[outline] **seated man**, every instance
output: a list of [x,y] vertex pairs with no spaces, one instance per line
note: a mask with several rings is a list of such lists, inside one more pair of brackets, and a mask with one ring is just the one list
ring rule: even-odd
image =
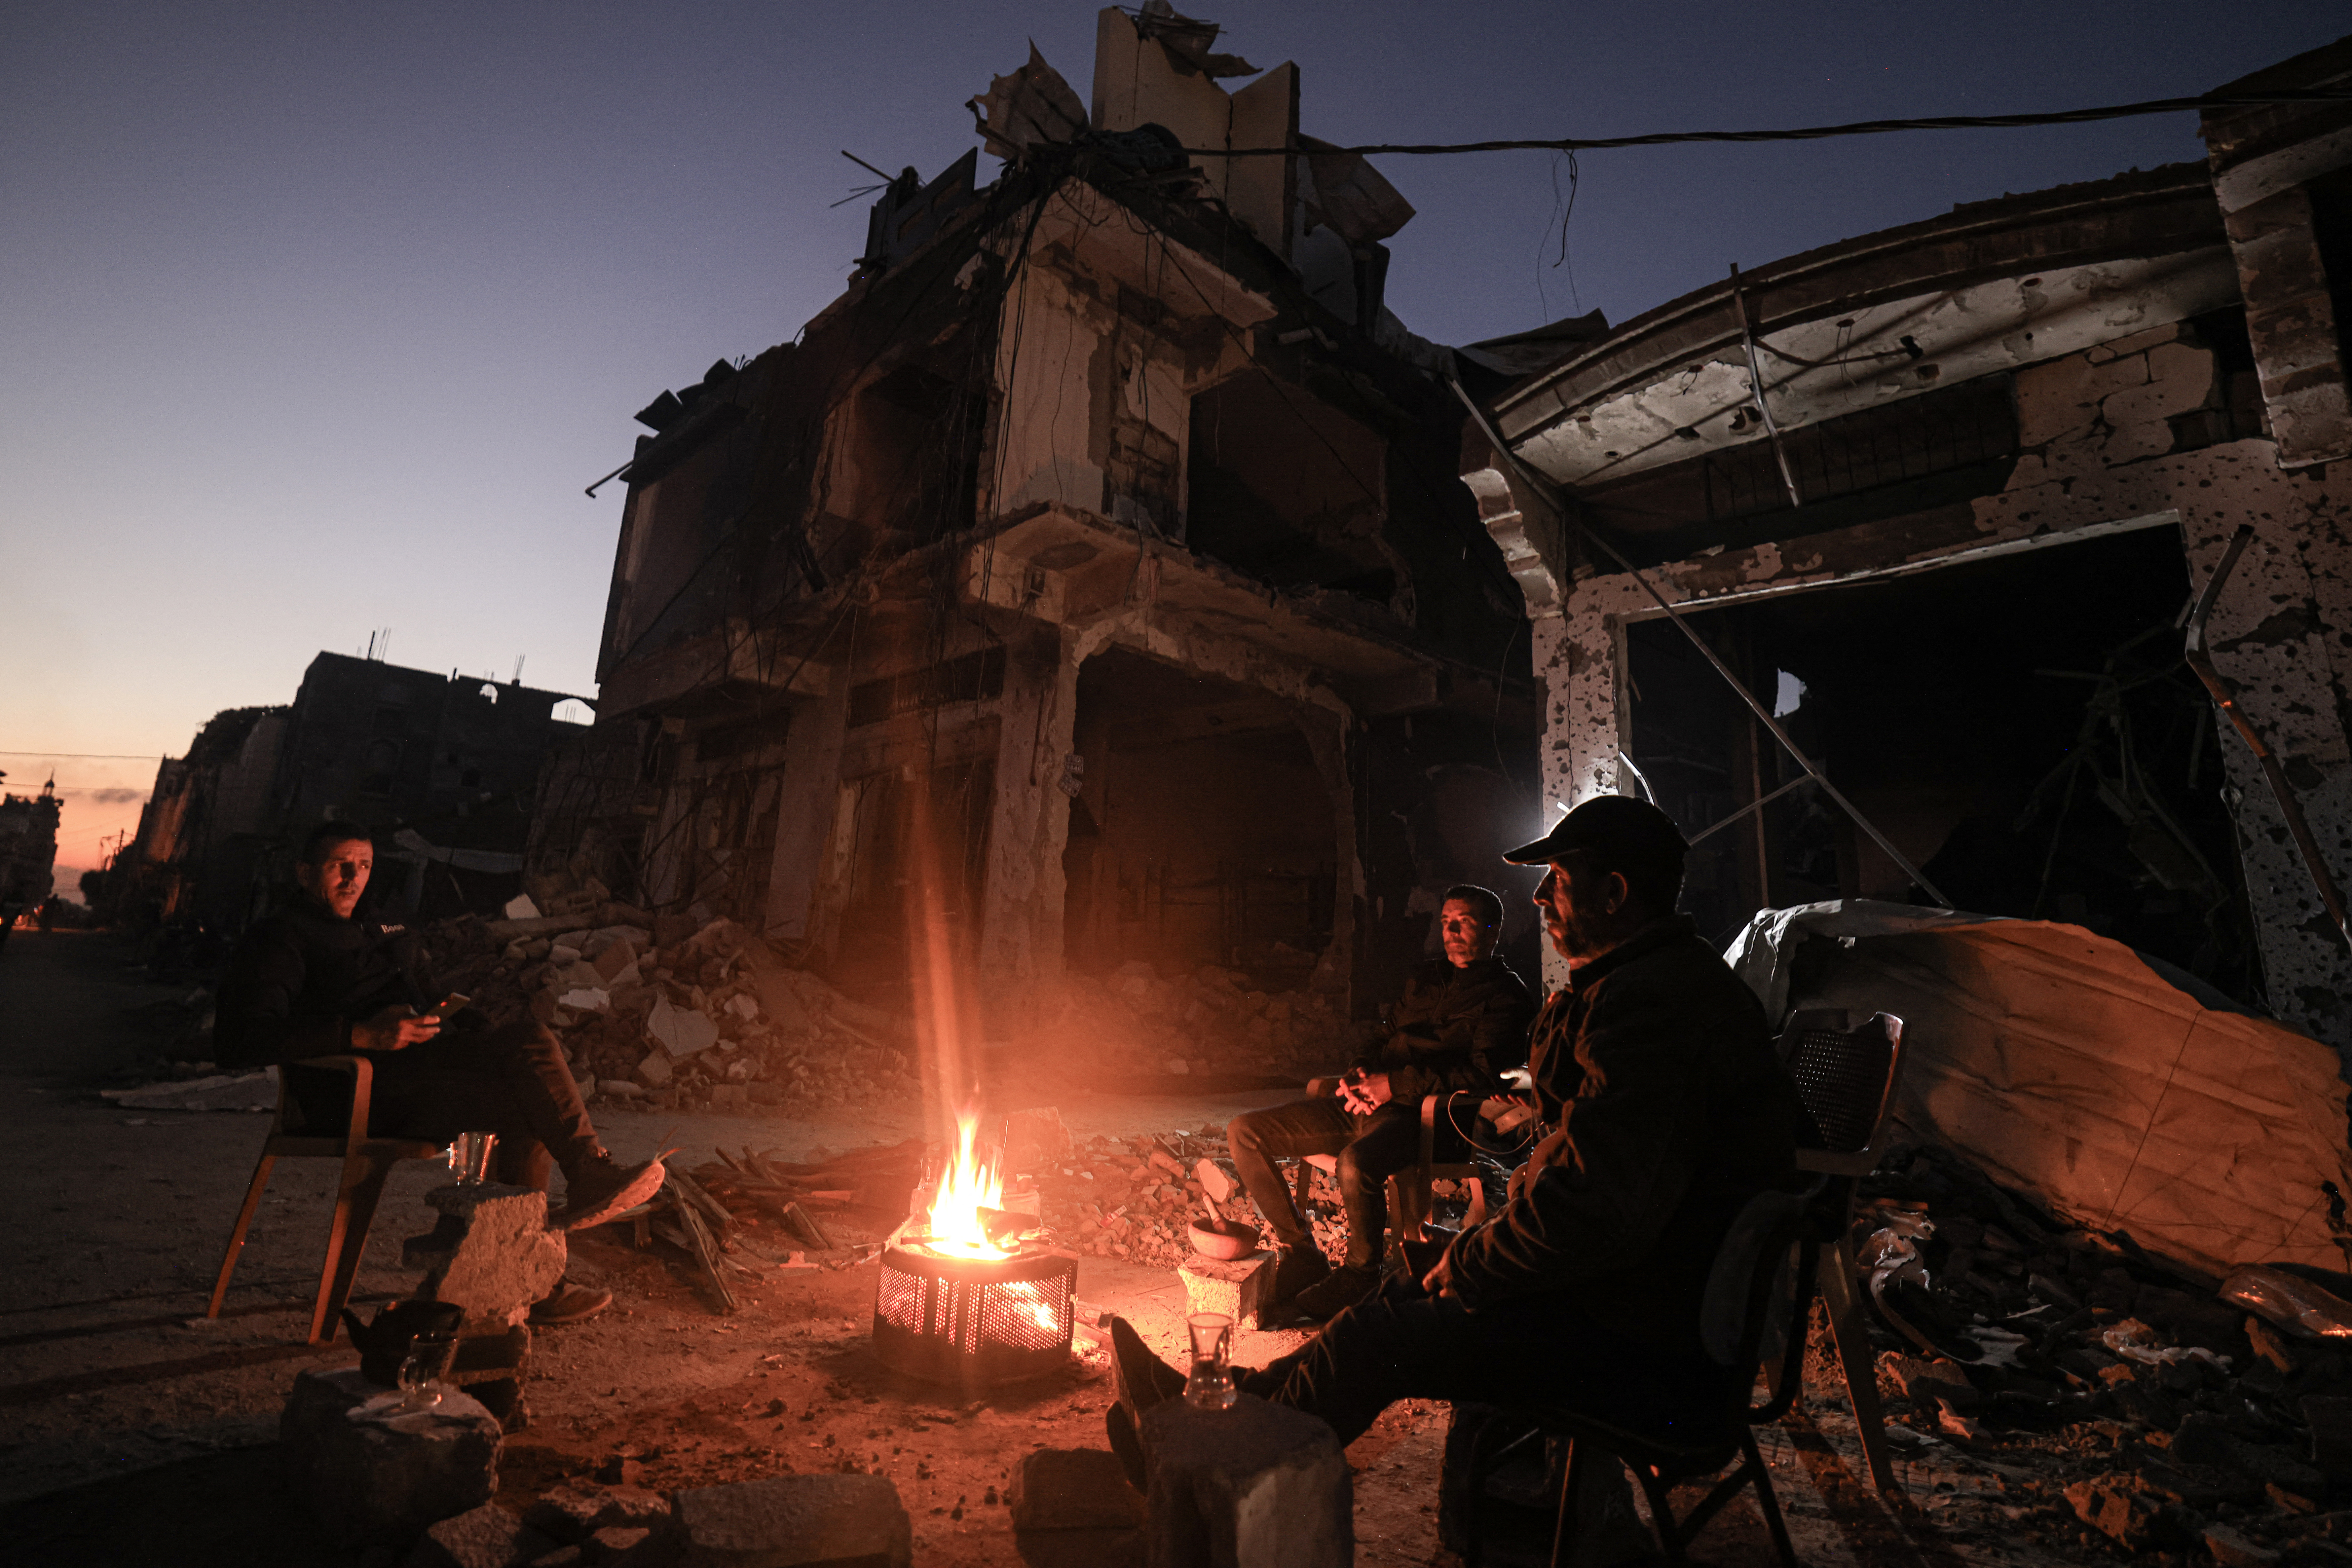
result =
[[[1798,1104],[1756,998],[1675,910],[1686,846],[1666,816],[1644,802],[1612,795],[1583,803],[1542,839],[1505,857],[1515,864],[1549,864],[1536,902],[1570,976],[1536,1020],[1529,1066],[1549,1133],[1513,1179],[1507,1201],[1486,1225],[1457,1236],[1422,1281],[1394,1277],[1373,1298],[1337,1316],[1307,1346],[1235,1379],[1243,1391],[1321,1416],[1350,1443],[1395,1399],[1604,1405],[1632,1383],[1675,1404],[1727,1397],[1723,1373],[1704,1352],[1699,1312],[1710,1270],[1731,1222],[1756,1194],[1792,1184]],[[1121,1399],[1108,1416],[1115,1448],[1139,1469],[1135,1424],[1141,1408],[1182,1389],[1183,1374],[1153,1358],[1125,1322],[1113,1323]]]
[[[600,1144],[558,1043],[548,1030],[529,1017],[496,1028],[461,1010],[448,1025],[421,1013],[436,999],[417,970],[414,942],[399,927],[355,921],[352,914],[373,873],[373,841],[352,824],[328,822],[308,835],[296,868],[300,891],[293,903],[256,923],[232,954],[216,1002],[215,1054],[224,1067],[250,1068],[346,1053],[362,1054],[374,1065],[369,1133],[446,1143],[467,1130],[497,1132],[496,1175],[500,1182],[544,1191],[551,1161],[564,1172],[567,1205],[550,1223],[567,1229],[600,1223],[653,1195],[666,1174],[658,1161],[622,1168]],[[286,1068],[289,1093],[309,1127],[341,1128],[349,1115],[349,1079],[331,1069]],[[580,1321],[609,1305],[610,1294],[561,1284],[530,1315],[541,1325]]]
[[[1317,1322],[1370,1295],[1378,1283],[1386,1221],[1385,1183],[1418,1160],[1421,1100],[1428,1094],[1465,1093],[1469,1109],[1499,1090],[1502,1072],[1524,1061],[1527,1027],[1537,1009],[1526,985],[1494,952],[1501,933],[1503,905],[1495,892],[1464,884],[1447,889],[1438,915],[1444,956],[1416,966],[1395,1013],[1393,1030],[1328,1095],[1237,1116],[1227,1127],[1235,1170],[1269,1226],[1277,1251],[1275,1299]],[[1345,1266],[1329,1272],[1274,1162],[1310,1154],[1333,1154],[1349,1229]],[[1440,1116],[1434,1157],[1441,1162],[1466,1159],[1467,1147],[1452,1116]]]

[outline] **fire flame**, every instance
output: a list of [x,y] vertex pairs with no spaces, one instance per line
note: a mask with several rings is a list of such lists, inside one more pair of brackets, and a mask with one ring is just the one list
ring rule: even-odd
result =
[[1058,1315],[1043,1292],[1035,1285],[1024,1281],[1012,1281],[996,1286],[1003,1298],[1017,1311],[1030,1319],[1037,1328],[1048,1333],[1058,1333],[1062,1328]]
[[978,1159],[974,1147],[978,1119],[975,1113],[959,1115],[959,1144],[956,1157],[942,1170],[929,1216],[929,1247],[943,1255],[982,1259],[1002,1259],[1013,1254],[990,1241],[977,1210],[1002,1207],[1003,1185],[1001,1172]]

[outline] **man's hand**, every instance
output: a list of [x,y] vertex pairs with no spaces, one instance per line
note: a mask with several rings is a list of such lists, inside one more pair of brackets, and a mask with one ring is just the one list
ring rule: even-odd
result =
[[352,1026],[352,1046],[358,1050],[395,1051],[433,1039],[443,1026],[439,1018],[418,1016],[414,1008],[404,1005],[394,1005]]
[[1452,1249],[1450,1246],[1422,1279],[1423,1289],[1433,1297],[1451,1295],[1450,1258]]
[[1341,1085],[1340,1094],[1349,1110],[1358,1114],[1370,1114],[1392,1099],[1389,1074],[1359,1073]]

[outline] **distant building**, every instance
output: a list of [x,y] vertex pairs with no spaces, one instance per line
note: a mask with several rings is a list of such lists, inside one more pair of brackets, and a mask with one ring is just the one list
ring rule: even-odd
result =
[[163,761],[135,839],[119,858],[108,889],[116,914],[140,920],[198,922],[234,931],[260,910],[271,886],[289,878],[294,847],[315,823],[331,818],[358,823],[375,837],[377,868],[370,899],[380,910],[422,916],[494,909],[520,890],[521,855],[543,763],[555,741],[577,728],[554,716],[559,706],[585,700],[512,683],[407,668],[325,651],[311,661],[291,705],[225,710],[207,722],[184,757]]
[[36,795],[0,795],[0,922],[30,912],[50,895],[60,807],[53,779]]

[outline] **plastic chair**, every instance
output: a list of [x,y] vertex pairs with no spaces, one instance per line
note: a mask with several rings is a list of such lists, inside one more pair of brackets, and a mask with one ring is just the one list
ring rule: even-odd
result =
[[[335,1055],[285,1064],[278,1068],[278,1106],[230,1237],[205,1316],[217,1318],[273,1165],[278,1158],[335,1158],[343,1161],[308,1342],[315,1345],[332,1342],[338,1313],[349,1297],[384,1181],[399,1161],[444,1158],[443,1146],[414,1140],[369,1137],[366,1131],[373,1086],[373,1064],[361,1056]],[[299,1126],[299,1110],[288,1088],[290,1067],[341,1071],[353,1076],[347,1125],[334,1135],[315,1134]]]
[[[1486,1208],[1485,1191],[1476,1165],[1466,1163],[1436,1163],[1433,1156],[1437,1118],[1442,1114],[1445,1095],[1423,1096],[1420,1110],[1420,1135],[1417,1163],[1388,1179],[1388,1204],[1391,1227],[1401,1239],[1426,1240],[1432,1182],[1439,1178],[1472,1181],[1474,1195],[1466,1221],[1471,1226],[1483,1222]],[[1294,1198],[1302,1219],[1307,1214],[1314,1169],[1336,1176],[1337,1155],[1311,1154],[1298,1158],[1294,1179]],[[1312,1096],[1325,1084],[1337,1085],[1337,1079],[1315,1079],[1307,1086]]]
[[[1800,1389],[1817,1251],[1812,1195],[1767,1192],[1753,1198],[1732,1225],[1712,1268],[1702,1310],[1703,1336],[1710,1361],[1723,1370],[1723,1399],[1712,1407],[1678,1407],[1665,1395],[1626,1397],[1623,1410],[1594,1411],[1559,1406],[1506,1408],[1505,1414],[1532,1423],[1534,1428],[1489,1451],[1475,1444],[1469,1466],[1466,1562],[1475,1568],[1483,1561],[1478,1519],[1487,1478],[1507,1457],[1531,1442],[1556,1436],[1569,1444],[1550,1561],[1559,1565],[1563,1544],[1572,1534],[1579,1484],[1595,1456],[1628,1468],[1647,1498],[1660,1548],[1670,1564],[1684,1565],[1688,1543],[1741,1490],[1751,1487],[1780,1561],[1788,1568],[1799,1568],[1773,1488],[1752,1429],[1777,1421],[1789,1410]],[[1688,1513],[1677,1521],[1668,1494],[1675,1485],[1720,1474],[1716,1483]],[[1751,1405],[1757,1367],[1767,1366],[1771,1393],[1761,1406]]]
[[1904,1022],[1883,1012],[1853,1029],[1843,1011],[1825,1010],[1794,1013],[1780,1037],[1780,1058],[1814,1126],[1801,1133],[1798,1169],[1829,1177],[1823,1209],[1833,1224],[1831,1265],[1821,1281],[1821,1291],[1874,1486],[1884,1496],[1896,1492],[1878,1398],[1874,1363],[1859,1291],[1851,1231],[1857,1185],[1879,1163],[1902,1075]]

